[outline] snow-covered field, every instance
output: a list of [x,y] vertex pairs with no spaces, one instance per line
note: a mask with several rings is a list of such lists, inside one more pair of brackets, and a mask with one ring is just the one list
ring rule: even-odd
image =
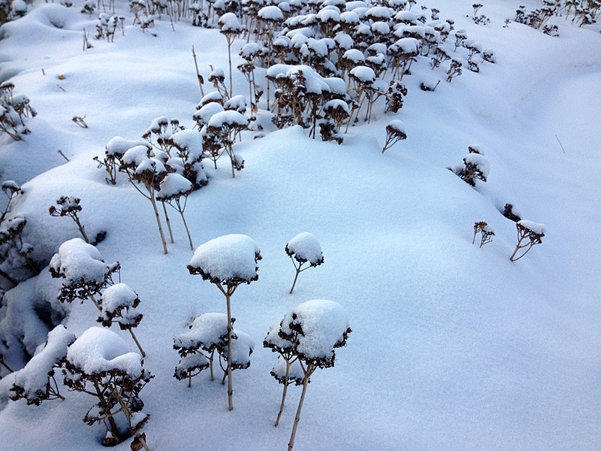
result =
[[[601,353],[601,238],[601,177],[601,39],[600,26],[577,27],[557,16],[558,38],[513,21],[519,1],[489,0],[480,11],[491,19],[486,26],[472,22],[472,1],[456,0],[429,4],[483,46],[494,50],[496,64],[482,63],[478,74],[465,69],[450,83],[421,60],[403,80],[408,90],[404,107],[394,116],[375,109],[375,121],[349,128],[342,145],[312,139],[298,126],[275,131],[253,140],[247,131],[234,147],[246,164],[232,179],[229,160],[222,156],[216,170],[205,160],[209,183],[188,197],[186,217],[195,247],[222,234],[244,234],[252,237],[260,249],[259,280],[239,286],[231,300],[236,325],[256,342],[249,369],[233,372],[234,410],[228,412],[226,388],[203,371],[188,384],[172,377],[178,358],[172,339],[187,331],[188,320],[206,312],[225,312],[224,296],[213,284],[187,271],[193,253],[175,211],[171,212],[175,241],[164,256],[151,205],[119,174],[117,186],[107,184],[92,157],[103,155],[106,143],[115,136],[138,140],[155,117],[177,118],[189,129],[200,96],[191,50],[194,45],[201,74],[207,79],[211,65],[228,70],[226,38],[215,29],[192,27],[188,18],[171,25],[168,19],[156,20],[151,34],[133,26],[127,6],[117,1],[127,27],[110,42],[92,38],[95,18],[79,13],[80,4],[68,8],[35,0],[27,15],[0,28],[0,80],[14,83],[16,93],[27,95],[39,115],[26,121],[31,132],[21,142],[0,136],[0,181],[14,180],[24,189],[9,213],[27,218],[25,240],[35,246],[33,257],[47,264],[62,242],[80,235],[73,221],[48,215],[48,209],[62,195],[81,197],[81,221],[91,235],[107,230],[107,238],[96,246],[106,262],[121,262],[121,279],[139,295],[142,320],[135,332],[147,354],[143,366],[156,376],[140,393],[150,419],[144,429],[150,449],[283,450],[290,434],[301,387],[290,386],[281,425],[273,427],[283,387],[269,374],[277,355],[261,346],[269,328],[299,303],[314,299],[334,300],[347,311],[351,329],[346,346],[336,350],[335,367],[316,371],[308,388],[294,448],[299,449],[601,449]],[[80,421],[92,404],[89,395],[60,389],[66,400],[50,400],[38,407],[4,399],[0,428],[3,449],[101,449],[102,425],[88,426]],[[6,292],[0,316],[3,341],[22,335],[29,354],[46,341],[48,327],[34,318],[33,306],[55,301],[60,282],[46,270]],[[293,294],[289,294],[295,271],[284,249],[287,242],[301,232],[314,234],[322,248],[325,263],[300,274]],[[547,226],[541,243],[516,263],[508,260],[516,245],[516,225],[499,212],[510,202],[523,218]],[[471,187],[446,168],[459,164],[475,144],[491,166],[487,182]],[[97,322],[93,304],[74,302],[63,324],[77,337]],[[382,154],[386,125],[392,119],[403,120],[408,137]],[[496,233],[492,242],[480,248],[472,243],[474,222],[485,220]],[[4,360],[16,370],[24,365],[21,343],[8,341]],[[234,68],[233,93],[246,93],[249,85]],[[434,92],[421,91],[420,81],[442,79]],[[239,38],[231,46],[235,66],[241,62],[237,52],[245,42]],[[82,29],[87,29],[93,47],[82,52]],[[138,351],[128,333],[113,326],[134,351]],[[84,116],[88,128],[78,127],[71,119]],[[2,386],[12,379],[2,368]],[[523,2],[530,8],[540,7],[538,0]],[[130,449],[128,440],[116,449]]]

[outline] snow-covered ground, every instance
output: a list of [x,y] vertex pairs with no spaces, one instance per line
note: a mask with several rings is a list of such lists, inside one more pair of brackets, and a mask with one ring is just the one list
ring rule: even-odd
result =
[[[469,71],[429,93],[419,89],[420,81],[441,75],[417,64],[406,83],[405,105],[395,116],[377,113],[375,122],[350,128],[341,145],[311,139],[297,126],[235,144],[246,164],[234,179],[224,157],[215,171],[206,163],[210,183],[189,196],[186,215],[195,247],[223,234],[248,234],[260,247],[259,280],[240,286],[231,299],[236,325],[256,341],[250,368],[233,372],[235,410],[227,410],[226,388],[203,372],[188,385],[172,377],[178,358],[172,339],[187,331],[188,320],[206,312],[226,312],[223,296],[215,286],[187,270],[192,255],[184,229],[172,212],[175,240],[164,256],[151,206],[120,174],[117,186],[108,185],[93,159],[114,135],[137,140],[156,116],[176,118],[189,128],[200,96],[191,51],[193,44],[205,79],[212,65],[227,70],[227,46],[223,34],[181,22],[157,21],[152,35],[130,25],[110,43],[90,37],[93,47],[82,52],[82,28],[92,32],[95,19],[79,13],[79,8],[37,2],[27,15],[0,28],[0,80],[11,80],[17,92],[27,95],[39,115],[27,122],[31,132],[22,142],[0,136],[0,181],[15,180],[25,190],[12,211],[28,219],[26,239],[35,245],[34,257],[49,260],[63,242],[79,235],[72,220],[49,216],[48,209],[62,195],[81,197],[81,220],[91,235],[106,229],[108,237],[97,246],[105,262],[121,262],[121,279],[140,296],[143,319],[135,332],[147,354],[143,365],[156,376],[140,393],[151,419],[144,428],[151,449],[283,449],[288,442],[300,389],[291,386],[280,426],[274,428],[282,387],[269,375],[277,356],[260,345],[271,326],[298,304],[315,298],[337,301],[346,310],[352,330],[346,346],[336,350],[335,367],[316,371],[310,381],[295,444],[296,449],[599,449],[601,421],[599,379],[601,372],[601,241],[598,232],[601,221],[601,102],[601,35],[597,26],[579,28],[559,17],[559,38],[511,21],[519,2],[489,0],[480,11],[492,20],[487,26],[471,22],[472,1],[438,1],[438,10],[496,55],[496,64],[482,64],[478,74]],[[47,401],[38,407],[9,401],[0,413],[0,435],[5,449],[101,449],[102,426],[89,427],[80,420],[92,404],[88,396],[63,389],[66,400]],[[61,287],[46,271],[7,293],[0,317],[5,331],[32,312],[19,312],[15,299],[43,298]],[[291,238],[306,230],[319,240],[325,263],[303,273],[289,295],[295,270],[283,248]],[[509,260],[516,243],[515,224],[498,212],[510,202],[524,218],[547,226],[543,242],[516,263]],[[488,181],[473,188],[446,168],[462,162],[470,145],[477,145],[491,166]],[[93,303],[73,303],[64,325],[77,336],[98,323]],[[400,118],[408,136],[382,155],[386,123]],[[494,241],[480,248],[472,243],[474,221],[486,220],[495,232]],[[45,340],[46,329],[28,331],[32,349]],[[245,78],[234,70],[234,93],[247,92]],[[113,326],[135,352],[129,333]],[[234,41],[232,53],[236,62],[243,41]],[[72,122],[74,116],[85,117],[85,130]],[[7,363],[21,366],[20,356],[7,357]]]

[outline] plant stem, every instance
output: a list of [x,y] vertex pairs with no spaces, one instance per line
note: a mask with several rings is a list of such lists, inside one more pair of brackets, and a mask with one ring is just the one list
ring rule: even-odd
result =
[[189,240],[190,248],[192,250],[194,250],[193,243],[189,230],[187,223],[185,219],[183,210],[180,209],[179,211]]
[[291,366],[290,362],[287,358],[286,361],[286,368],[283,391],[282,396],[280,408],[274,426],[277,427],[284,409],[285,400],[287,392],[290,367]]
[[228,392],[228,408],[230,411],[233,410],[233,401],[232,397],[233,393],[232,374],[232,329],[231,314],[230,297],[229,288],[226,293],[227,315],[228,341],[227,371],[228,385],[227,394]]
[[300,273],[300,266],[298,267],[295,266],[296,272],[291,289],[290,290],[289,294],[292,294],[293,292],[293,290],[297,281],[298,276]]
[[163,231],[155,199],[150,187],[146,186],[151,194],[152,195],[148,197],[152,205],[157,223],[162,243],[164,255],[168,253],[166,242]]
[[303,387],[296,414],[293,427],[288,446],[288,451],[292,451],[294,444],[295,436],[298,424],[300,420],[301,411],[306,393],[307,387],[309,380],[310,375],[313,371],[314,367],[313,369],[310,364],[305,372],[305,376],[303,380]]
[[174,243],[174,239],[173,235],[170,221],[164,201],[161,201],[163,208],[164,213],[166,220],[167,225],[170,237],[170,240],[172,244]]
[[146,354],[142,348],[136,336],[131,328],[128,329],[132,337],[140,352],[142,356],[142,357],[146,357]]

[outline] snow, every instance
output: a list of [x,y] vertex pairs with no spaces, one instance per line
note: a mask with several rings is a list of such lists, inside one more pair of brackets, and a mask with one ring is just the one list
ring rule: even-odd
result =
[[126,283],[117,283],[110,286],[103,290],[101,298],[101,306],[103,311],[109,312],[113,312],[118,309],[124,307],[133,307],[138,296]]
[[202,344],[203,349],[211,350],[221,342],[223,337],[227,334],[227,315],[220,313],[206,313],[196,317],[190,326],[189,331],[174,338],[174,345],[179,348],[192,348]]
[[[354,329],[330,373],[313,375],[294,449],[601,449],[598,377],[601,368],[596,350],[601,348],[601,305],[598,270],[601,265],[601,242],[596,233],[574,233],[573,217],[581,230],[597,230],[601,219],[599,177],[600,107],[596,93],[601,82],[599,25],[578,27],[562,16],[550,19],[560,27],[556,39],[522,24],[503,22],[514,16],[517,3],[495,0],[486,1],[487,27],[472,23],[472,1],[426,2],[439,8],[442,28],[449,17],[484,49],[493,49],[497,64],[481,62],[478,75],[467,70],[447,84],[448,60],[432,70],[428,59],[419,55],[402,81],[408,89],[403,108],[393,115],[384,113],[383,97],[376,102],[370,124],[361,113],[341,145],[310,139],[300,127],[275,131],[263,97],[257,106],[262,138],[244,130],[234,148],[247,162],[232,180],[226,158],[207,165],[208,185],[189,196],[186,212],[192,237],[198,244],[223,234],[242,233],[252,236],[263,251],[259,281],[239,287],[235,295],[236,323],[257,342],[294,306],[310,298],[341,301]],[[63,242],[79,235],[74,223],[49,216],[48,209],[62,194],[82,198],[82,222],[88,231],[107,230],[107,238],[97,246],[107,262],[121,261],[123,279],[141,295],[144,318],[136,330],[146,352],[145,364],[157,375],[144,390],[145,411],[152,415],[144,431],[151,449],[189,449],[201,430],[205,442],[226,449],[268,450],[285,448],[299,391],[294,389],[280,428],[270,426],[282,392],[269,373],[276,360],[272,350],[256,347],[249,370],[234,373],[234,411],[226,412],[224,387],[202,373],[190,389],[172,377],[178,358],[171,345],[189,317],[212,311],[226,313],[221,294],[185,270],[192,254],[182,237],[183,225],[171,218],[176,240],[165,256],[157,249],[156,222],[149,206],[120,173],[116,185],[108,185],[91,157],[104,154],[105,145],[114,135],[137,141],[153,118],[165,115],[193,129],[192,114],[201,97],[190,52],[194,43],[205,95],[214,88],[207,78],[212,66],[227,68],[227,42],[217,28],[191,27],[187,18],[171,24],[167,16],[155,17],[154,36],[132,25],[127,2],[116,1],[117,14],[125,15],[125,36],[118,31],[112,44],[92,37],[96,17],[78,13],[79,5],[70,8],[34,0],[26,17],[2,25],[0,76],[29,98],[39,115],[26,121],[31,133],[19,142],[0,136],[0,181],[15,180],[25,191],[14,200],[9,216],[27,218],[23,239],[32,245],[42,273],[12,288],[7,283],[0,313],[0,348],[11,368],[19,371],[47,338],[48,330],[62,322],[77,336],[95,323],[98,313],[90,302],[61,305],[55,298],[63,280],[51,278],[45,266]],[[57,377],[64,399],[37,407],[9,401],[0,413],[0,434],[7,449],[100,450],[99,431],[80,421],[90,406],[81,394],[66,391]],[[303,275],[302,288],[289,295],[292,269],[283,248],[287,240],[303,229],[316,234],[327,253],[327,265]],[[508,259],[515,247],[516,225],[499,213],[507,202],[517,206],[521,216],[545,223],[552,233],[515,266]],[[481,144],[492,169],[487,182],[472,188],[445,168],[451,163],[461,163],[471,143]],[[408,134],[401,152],[379,153],[391,118],[404,121]],[[233,41],[233,94],[248,94],[248,81],[235,69],[245,37]],[[474,221],[485,220],[495,230],[495,240],[481,248],[472,245]],[[443,49],[464,61],[468,50],[453,51],[455,37],[452,31]],[[265,57],[255,59],[257,83],[264,89]],[[440,83],[434,92],[420,91],[418,83],[426,77]],[[372,4],[349,2],[345,6],[360,17]],[[82,29],[86,29],[93,47],[82,52]],[[128,333],[113,326],[132,351],[136,349]],[[87,130],[73,125],[72,116],[86,116]],[[299,32],[319,39],[319,25]],[[11,380],[7,369],[1,367],[2,382]],[[540,7],[539,0],[527,0],[528,7]],[[373,43],[356,41],[359,50]],[[419,3],[410,10],[421,14]]]
[[328,300],[310,300],[297,306],[285,315],[280,329],[286,334],[292,334],[299,326],[303,332],[298,334],[296,349],[304,361],[318,360],[322,359],[329,363],[333,363],[334,355],[334,350],[343,340],[343,336],[349,328],[349,322],[346,312],[339,303]]
[[365,61],[364,53],[357,49],[349,49],[343,54],[343,58],[347,60],[351,61],[355,64],[359,64]]
[[142,140],[130,140],[123,138],[119,136],[115,136],[108,141],[105,148],[107,155],[111,155],[116,157],[121,158],[126,151],[134,147],[141,146],[147,146],[147,143]]
[[374,82],[376,78],[374,71],[370,67],[364,66],[357,66],[350,71],[350,75],[351,75],[360,82],[365,84],[369,84]]
[[399,51],[404,54],[415,55],[418,53],[419,45],[418,40],[414,38],[407,37],[398,39],[395,43],[390,46],[390,50],[395,53]]
[[123,339],[114,332],[108,329],[100,327],[91,327],[82,333],[69,348],[66,357],[69,362],[77,368],[89,375],[95,374],[99,374],[110,371],[116,370],[125,372],[134,378],[139,377],[142,369],[141,363],[142,359],[139,353],[129,351],[129,347]]
[[229,12],[222,15],[219,19],[218,23],[220,27],[221,32],[226,33],[238,33],[242,31],[243,27],[234,13]]
[[406,135],[406,127],[404,123],[400,120],[396,119],[397,120],[392,120],[388,122],[387,127],[396,132],[400,132],[401,134]]
[[229,234],[212,239],[197,247],[192,258],[189,263],[190,272],[198,270],[201,274],[206,275],[211,279],[215,279],[224,282],[240,279],[244,281],[249,282],[257,278],[257,266],[256,261],[260,251],[253,239],[244,234]]
[[167,200],[182,196],[183,195],[189,195],[193,189],[193,185],[188,179],[177,173],[168,173],[163,179],[160,184],[160,188],[156,198],[159,200]]
[[48,338],[45,347],[33,356],[26,366],[13,374],[15,384],[23,388],[25,397],[29,399],[37,396],[36,392],[41,391],[45,391],[45,387],[48,380],[48,376],[55,366],[59,364],[60,360],[66,356],[68,346],[75,341],[75,336],[63,326],[59,325],[48,333]]
[[226,126],[230,126],[245,127],[248,122],[244,116],[238,112],[233,110],[225,110],[227,111],[218,112],[211,116],[208,123],[208,127],[220,128]]
[[225,110],[221,104],[217,102],[208,102],[197,111],[194,115],[194,120],[199,120],[204,125],[208,124],[212,116],[216,114]]
[[64,284],[76,283],[80,281],[89,281],[95,283],[102,283],[109,271],[108,265],[104,262],[100,253],[96,247],[87,243],[80,238],[74,238],[61,244],[57,253],[52,258],[50,262],[50,266],[55,272],[65,279]]
[[323,262],[323,256],[320,243],[314,235],[308,232],[303,232],[296,235],[291,239],[290,239],[286,245],[286,251],[289,255],[293,255],[299,262],[307,261],[313,266]]
[[260,9],[257,14],[260,19],[267,21],[281,21],[284,17],[283,13],[281,9],[274,5],[269,5],[271,6],[266,6]]

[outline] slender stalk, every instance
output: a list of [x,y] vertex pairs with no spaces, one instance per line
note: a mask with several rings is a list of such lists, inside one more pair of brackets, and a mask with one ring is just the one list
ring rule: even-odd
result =
[[85,242],[89,244],[90,242],[86,233],[85,234],[84,226],[81,224],[77,215],[73,215],[72,217],[76,224],[85,241]]
[[[159,231],[163,249],[164,254],[168,254],[167,246],[162,227],[159,214],[154,197],[153,193],[149,198],[153,208]],[[147,187],[152,194],[151,188],[147,186]]]
[[289,294],[292,294],[299,275],[301,271],[300,270],[300,264],[299,267],[297,267],[295,266],[296,271],[295,276],[293,282],[293,283],[289,292]]
[[171,226],[170,219],[167,212],[166,206],[164,201],[161,201],[168,229],[170,237],[170,240],[172,244],[174,243],[174,239]]
[[131,328],[128,329],[132,337],[142,356],[142,357],[146,357],[146,354],[142,348],[136,336]]
[[229,73],[229,96],[231,99],[233,90],[232,89],[233,84],[232,75],[232,68],[231,51],[231,47],[233,38],[227,37],[228,53]]
[[233,410],[233,401],[232,397],[233,393],[232,374],[232,333],[231,312],[230,299],[231,295],[228,288],[228,290],[226,293],[227,315],[228,341],[227,371],[228,387],[227,391],[228,395],[228,408],[230,411]]
[[180,209],[179,211],[189,240],[190,249],[193,250],[194,250],[193,243],[190,233],[187,223],[185,219],[183,210]]
[[291,363],[287,358],[286,360],[286,369],[284,381],[283,386],[284,384],[280,408],[274,426],[277,427],[284,409],[285,400],[287,392],[289,375]]
[[197,79],[202,97],[204,97],[204,92],[202,84],[203,83],[203,79],[201,75],[200,74],[197,61],[197,57],[196,55],[194,46],[192,46],[192,53],[194,61],[196,71]]
[[315,368],[309,365],[305,372],[305,376],[303,380],[303,387],[296,414],[293,427],[288,446],[288,451],[292,451],[294,444],[295,436],[297,429],[298,424],[300,421],[300,417],[303,404],[306,393],[307,387],[309,380],[310,375]]

